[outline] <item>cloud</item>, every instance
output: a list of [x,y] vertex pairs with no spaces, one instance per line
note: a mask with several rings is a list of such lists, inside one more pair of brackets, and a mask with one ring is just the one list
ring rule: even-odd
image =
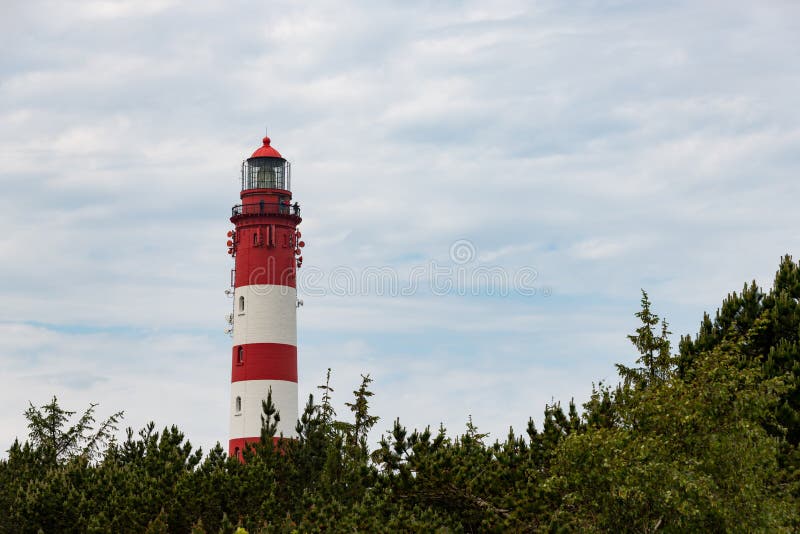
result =
[[[799,8],[791,2],[674,3],[600,2],[461,2],[401,4],[175,1],[63,3],[43,0],[6,5],[0,29],[0,186],[0,357],[3,442],[25,433],[21,411],[57,393],[73,409],[92,401],[109,410],[126,409],[130,424],[177,423],[204,447],[226,438],[230,340],[222,332],[230,265],[224,246],[230,207],[237,202],[239,164],[256,148],[266,126],[275,145],[292,161],[294,195],[302,203],[305,268],[327,276],[322,295],[308,294],[299,317],[301,393],[312,392],[330,366],[342,404],[363,373],[374,373],[375,406],[386,428],[397,414],[411,427],[445,422],[456,431],[471,412],[478,426],[498,437],[541,412],[544,401],[586,398],[592,380],[614,377],[613,362],[634,359],[624,335],[634,329],[640,289],[644,287],[677,334],[695,331],[703,310],[714,309],[726,293],[753,278],[768,285],[782,253],[800,254],[797,210],[800,125],[797,47]],[[535,269],[536,295],[490,295],[479,280],[473,293],[436,295],[427,277],[413,293],[394,299],[374,293],[333,296],[329,282],[336,269],[389,269],[405,280],[419,266],[450,265],[452,243],[467,238],[477,254],[469,268]]]

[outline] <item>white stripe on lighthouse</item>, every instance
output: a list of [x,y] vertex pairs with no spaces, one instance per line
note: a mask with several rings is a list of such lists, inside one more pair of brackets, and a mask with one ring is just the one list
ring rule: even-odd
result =
[[[234,289],[234,309],[233,342],[234,346],[252,343],[279,343],[297,346],[296,311],[297,294],[295,288],[279,285],[264,285],[241,286]],[[244,300],[244,310],[240,305],[242,296]]]
[[[295,432],[296,419],[298,411],[298,391],[297,384],[293,382],[274,380],[252,380],[232,383],[231,388],[231,413],[229,438],[259,438],[261,431],[262,400],[266,400],[268,389],[272,387],[272,399],[281,416],[275,437],[279,437],[282,433],[284,437],[296,437]],[[241,398],[241,410],[237,411],[237,397]]]

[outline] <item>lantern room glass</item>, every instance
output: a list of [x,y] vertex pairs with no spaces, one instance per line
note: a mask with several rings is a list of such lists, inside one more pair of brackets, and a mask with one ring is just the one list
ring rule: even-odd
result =
[[273,189],[290,190],[290,166],[288,162],[281,158],[250,158],[243,163],[242,172],[242,189]]

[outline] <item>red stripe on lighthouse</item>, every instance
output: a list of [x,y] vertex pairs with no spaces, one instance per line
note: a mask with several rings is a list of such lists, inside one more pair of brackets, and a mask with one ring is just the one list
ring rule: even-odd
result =
[[[243,461],[244,452],[246,448],[252,449],[255,445],[260,442],[260,436],[255,437],[239,438],[229,439],[229,455],[234,456]],[[281,442],[281,437],[275,435],[272,440],[274,446],[278,446]]]
[[[278,285],[296,287],[296,263],[294,249],[291,245],[293,241],[294,229],[281,227],[277,225],[262,225],[243,228],[238,231],[241,244],[237,249],[235,280],[234,285],[238,287],[249,285]],[[270,227],[274,228],[273,237],[275,244],[272,248],[267,244],[270,237]]]
[[[255,343],[233,347],[232,360],[232,382],[251,380],[282,380],[297,383],[297,346],[277,343]],[[240,348],[242,349],[240,363]]]

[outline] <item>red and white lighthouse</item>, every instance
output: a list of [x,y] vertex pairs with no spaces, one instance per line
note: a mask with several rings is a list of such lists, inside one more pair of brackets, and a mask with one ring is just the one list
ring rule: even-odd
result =
[[271,388],[273,402],[279,411],[278,436],[293,437],[298,414],[296,312],[299,303],[296,288],[296,270],[302,263],[300,233],[296,226],[301,222],[298,203],[292,203],[290,165],[270,143],[269,137],[264,137],[262,145],[242,165],[240,204],[233,206],[231,220],[236,229],[229,232],[228,251],[235,259],[235,268],[231,275],[233,290],[233,312],[230,318],[233,336],[230,412],[229,454],[239,456],[246,443],[260,440],[262,404]]

